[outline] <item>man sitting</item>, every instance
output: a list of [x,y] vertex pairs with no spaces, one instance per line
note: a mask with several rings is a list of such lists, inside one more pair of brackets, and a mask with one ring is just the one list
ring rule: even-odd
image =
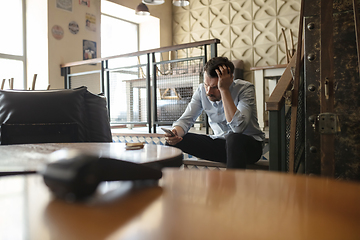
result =
[[[182,116],[174,123],[172,131],[175,135],[165,134],[165,139],[168,144],[178,148],[187,153],[202,159],[226,163],[227,168],[246,168],[246,164],[251,164],[257,162],[260,158],[262,154],[262,147],[265,135],[260,129],[257,118],[257,114],[255,98],[255,90],[254,85],[249,82],[239,79],[234,80],[234,64],[225,57],[216,57],[209,60],[204,67],[204,83],[199,85],[191,100]],[[215,134],[213,135],[196,134],[188,132],[195,122],[204,109],[208,117],[210,126]]]

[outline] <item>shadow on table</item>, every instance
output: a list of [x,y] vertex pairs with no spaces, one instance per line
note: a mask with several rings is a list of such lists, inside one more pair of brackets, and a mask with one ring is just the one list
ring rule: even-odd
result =
[[[51,239],[104,239],[112,233],[120,228],[143,211],[145,209],[162,194],[163,189],[153,182],[146,181],[144,182],[113,182],[109,191],[105,183],[99,187],[98,194],[85,202],[73,203],[68,203],[59,199],[55,199],[49,203],[45,210],[45,221],[48,225]],[[105,193],[100,192],[102,188]]]

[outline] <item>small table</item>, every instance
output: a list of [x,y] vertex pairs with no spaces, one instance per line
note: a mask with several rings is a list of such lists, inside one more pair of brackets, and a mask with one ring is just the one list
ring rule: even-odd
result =
[[264,129],[266,120],[267,120],[265,112],[265,80],[271,80],[268,82],[269,90],[269,97],[277,84],[277,79],[282,75],[286,68],[288,64],[281,64],[277,65],[258,67],[251,67],[250,70],[254,72],[254,82],[256,93],[256,99],[258,118],[260,128]]
[[31,240],[64,239],[140,239],[163,240],[242,239],[291,240],[310,239],[322,240],[335,239],[360,239],[360,183],[342,181],[317,177],[310,177],[274,172],[243,170],[210,171],[165,169],[159,184],[141,186],[131,182],[114,182],[115,186],[109,186],[113,183],[105,183],[99,186],[99,193],[87,202],[70,204],[52,197],[40,176],[13,176],[0,178],[0,239],[27,239]]
[[104,157],[109,157],[122,160],[129,161],[159,168],[166,167],[180,167],[182,164],[182,151],[174,147],[151,144],[144,144],[144,149],[134,150],[126,150],[126,146],[125,143],[95,143],[88,142],[84,143],[55,143],[33,144],[5,145],[0,145],[0,171],[8,171],[35,170],[47,161],[50,153],[65,148],[75,149]]

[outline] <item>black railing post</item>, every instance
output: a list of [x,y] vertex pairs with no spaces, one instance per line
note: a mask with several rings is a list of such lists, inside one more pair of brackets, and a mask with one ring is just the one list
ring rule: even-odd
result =
[[280,171],[281,169],[281,154],[280,156],[281,151],[280,147],[281,143],[280,128],[280,112],[278,111],[269,111],[269,136],[271,136],[271,138],[269,138],[269,170],[272,171]]
[[104,80],[104,85],[103,87],[105,91],[104,94],[105,95],[107,99],[108,111],[109,119],[111,119],[110,116],[111,115],[110,112],[110,104],[111,106],[110,101],[110,72],[108,70],[108,60],[105,60],[104,65],[105,70],[106,68],[106,83]]
[[281,166],[281,170],[282,172],[286,172],[287,170],[287,158],[286,151],[287,153],[286,132],[286,121],[285,104],[284,104],[279,112],[279,117],[280,123],[279,121],[280,131],[280,152]]
[[100,88],[101,86],[100,92],[104,94],[105,92],[105,65],[104,67],[105,63],[104,61],[101,61],[101,83]]
[[152,118],[151,109],[151,85],[150,68],[150,63],[151,65],[150,57],[150,53],[147,53],[147,57],[146,72],[146,80],[147,98],[147,116],[148,130],[150,134],[151,132],[152,127],[151,116]]
[[211,45],[210,43],[211,51],[211,58],[216,57],[217,57],[217,43],[212,43]]
[[157,86],[156,82],[157,68],[156,62],[155,53],[152,53],[152,61],[153,71],[152,76],[153,74],[152,83],[152,89],[153,109],[153,133],[156,133],[156,123],[158,119],[157,118],[157,96],[156,92]]
[[68,76],[70,73],[70,67],[62,67],[61,70],[61,76],[64,76],[64,87],[65,89],[69,89],[70,87],[70,83],[69,76]]
[[269,139],[269,171],[286,171],[286,157],[285,122],[285,107],[284,105],[280,111],[269,111],[269,136],[271,136]]
[[[205,125],[206,135],[209,135],[209,127],[208,118],[207,114],[204,114],[205,118],[204,116],[205,120],[204,118],[205,122]],[[203,61],[203,65],[204,67],[207,61],[208,56],[206,55],[208,55],[207,50],[207,45],[204,45],[204,56]]]

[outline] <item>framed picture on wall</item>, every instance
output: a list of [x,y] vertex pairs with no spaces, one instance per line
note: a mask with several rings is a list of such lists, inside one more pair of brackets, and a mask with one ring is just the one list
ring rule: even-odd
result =
[[86,29],[92,31],[94,31],[95,33],[96,29],[96,16],[92,14],[88,13],[86,13]]
[[90,0],[79,0],[79,4],[82,5],[84,5],[90,7]]
[[67,11],[72,12],[72,0],[56,0],[56,7],[63,10]]
[[96,42],[94,41],[87,40],[83,40],[83,60],[87,60],[95,58],[97,58],[97,51]]

